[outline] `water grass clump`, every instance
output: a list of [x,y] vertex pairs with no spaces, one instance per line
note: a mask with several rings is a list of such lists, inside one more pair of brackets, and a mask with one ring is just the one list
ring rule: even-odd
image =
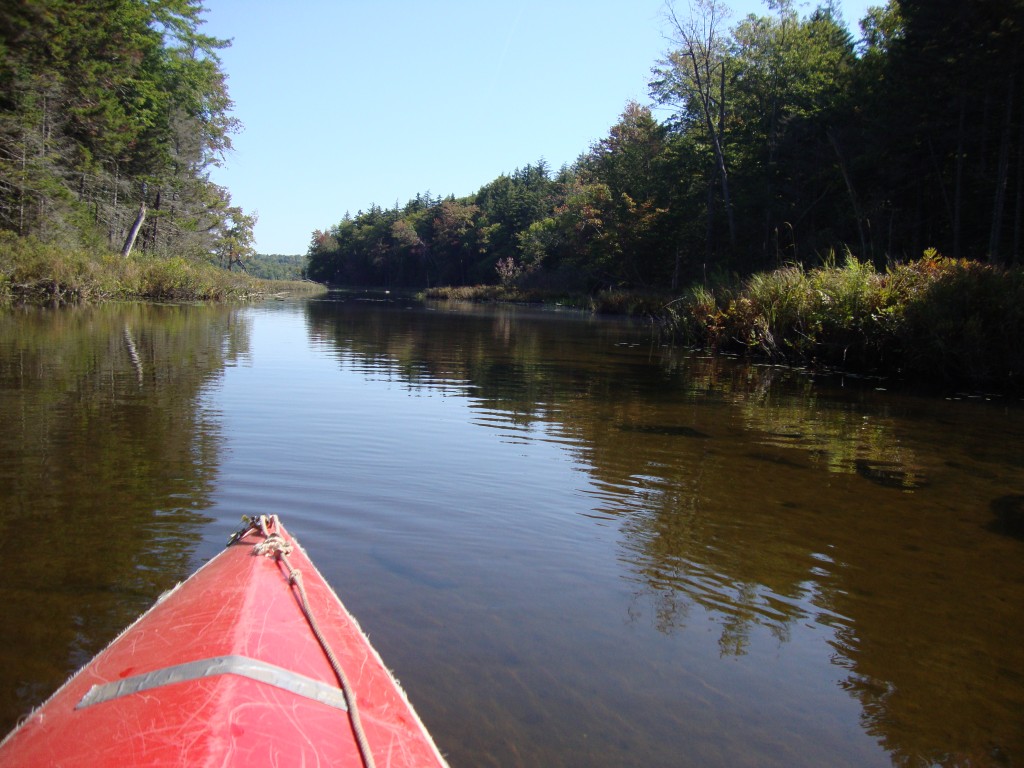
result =
[[1024,271],[947,258],[929,250],[923,258],[879,271],[849,255],[842,264],[828,263],[812,270],[795,264],[730,285],[700,286],[666,306],[663,315],[667,329],[683,341],[722,350],[747,352],[779,362],[899,376],[951,386],[993,387],[1016,390],[1024,387]]

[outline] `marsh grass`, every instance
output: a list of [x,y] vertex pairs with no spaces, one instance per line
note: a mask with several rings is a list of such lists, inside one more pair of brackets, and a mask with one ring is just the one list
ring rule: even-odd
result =
[[523,294],[519,290],[501,285],[476,285],[474,286],[439,286],[425,289],[419,296],[426,299],[452,301],[474,301],[478,302],[497,301],[521,301]]
[[686,342],[723,350],[743,351],[781,362],[901,376],[944,385],[1022,389],[1024,378],[1024,271],[944,258],[931,251],[921,260],[892,266],[882,273],[848,255],[842,264],[829,263],[811,270],[794,264],[768,273],[757,274],[733,285],[700,286],[666,306],[663,316],[667,329]]
[[20,238],[0,232],[0,303],[60,304],[92,301],[137,299],[183,301],[215,301],[257,298],[285,291],[309,290],[307,283],[281,283],[254,278],[240,272],[229,272],[207,263],[182,257],[155,257],[147,255],[134,255],[128,258],[101,251],[71,250],[30,238]]
[[[422,299],[452,301],[479,302],[542,303],[561,303],[572,298],[565,294],[539,290],[531,290],[509,285],[474,285],[470,286],[440,286],[427,289],[416,295]],[[577,297],[578,301],[585,305],[586,297]]]

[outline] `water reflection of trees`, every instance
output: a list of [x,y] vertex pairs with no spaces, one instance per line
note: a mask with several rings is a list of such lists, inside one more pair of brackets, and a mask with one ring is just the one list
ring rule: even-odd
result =
[[[622,531],[623,566],[637,588],[629,616],[667,633],[683,631],[698,611],[715,617],[722,654],[744,654],[757,627],[786,642],[799,622],[828,628],[843,687],[861,703],[865,731],[877,737],[898,765],[999,765],[1024,752],[1018,714],[1024,710],[1024,650],[1010,639],[1021,631],[1021,558],[1006,549],[1020,543],[993,537],[958,507],[973,489],[958,487],[955,501],[932,485],[951,468],[907,442],[884,405],[864,407],[857,392],[824,396],[809,376],[798,372],[746,366],[657,347],[623,325],[562,324],[498,309],[457,317],[387,307],[379,312],[312,304],[307,315],[311,335],[357,366],[362,358],[375,376],[385,369],[414,387],[439,387],[462,392],[493,419],[504,413],[510,425],[542,427],[548,437],[561,438],[589,472],[595,517],[617,521]],[[956,484],[971,483],[970,475],[955,474]]]
[[19,558],[0,575],[5,615],[0,656],[0,716],[7,725],[48,693],[167,588],[190,572],[197,531],[204,522],[218,462],[218,423],[200,407],[200,394],[223,370],[225,363],[248,347],[247,329],[232,309],[125,305],[55,311],[27,311],[0,315],[0,406],[4,427],[0,437],[0,538]]

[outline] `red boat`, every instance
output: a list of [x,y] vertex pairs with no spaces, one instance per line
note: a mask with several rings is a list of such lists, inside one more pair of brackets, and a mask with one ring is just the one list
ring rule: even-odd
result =
[[268,766],[443,766],[447,765],[403,692],[355,621],[300,547],[275,517],[248,521],[227,548],[157,602],[0,743],[0,766]]

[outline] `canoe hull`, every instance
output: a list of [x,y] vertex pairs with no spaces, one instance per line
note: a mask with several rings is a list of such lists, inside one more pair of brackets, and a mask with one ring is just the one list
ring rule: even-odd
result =
[[[159,602],[78,673],[0,745],[0,766],[128,766],[299,765],[364,766],[338,679],[310,626],[284,562],[252,552],[263,536],[253,530],[219,554]],[[377,766],[442,766],[446,764],[402,691],[355,621],[300,547],[275,520],[275,531],[291,543],[290,566],[301,572],[312,613],[349,680],[365,734]]]

